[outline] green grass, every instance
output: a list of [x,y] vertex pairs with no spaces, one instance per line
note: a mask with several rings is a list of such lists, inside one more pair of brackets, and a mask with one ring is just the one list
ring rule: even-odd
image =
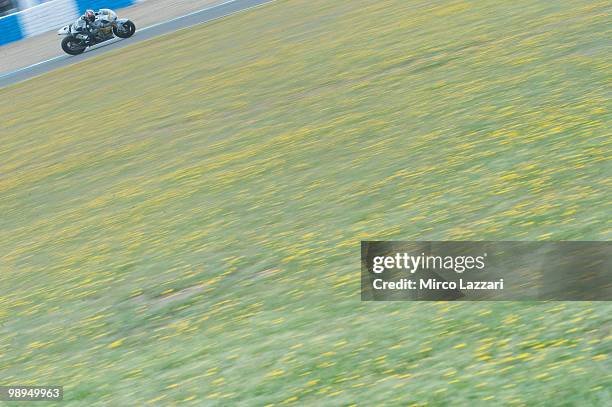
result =
[[346,1],[285,1],[124,49],[0,90],[2,130],[0,150],[0,384],[64,384],[67,405],[264,405],[268,404],[349,405],[610,405],[610,303],[359,303],[359,243],[360,239],[434,240],[609,240],[610,106],[605,86],[609,83],[609,5],[603,1],[512,2]]

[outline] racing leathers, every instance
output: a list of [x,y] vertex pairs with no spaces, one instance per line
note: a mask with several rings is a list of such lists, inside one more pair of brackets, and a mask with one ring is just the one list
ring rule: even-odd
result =
[[93,44],[95,41],[95,36],[98,30],[95,19],[92,23],[83,15],[73,24],[73,28],[77,33],[85,36],[86,38],[85,40],[87,44]]

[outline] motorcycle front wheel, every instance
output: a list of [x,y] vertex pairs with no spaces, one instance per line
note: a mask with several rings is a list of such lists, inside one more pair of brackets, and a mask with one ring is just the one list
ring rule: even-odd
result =
[[114,25],[113,30],[114,35],[120,38],[128,38],[132,36],[135,32],[136,30],[135,24],[131,21],[129,20],[122,24],[123,28],[124,29],[120,29]]
[[64,52],[71,55],[78,55],[84,52],[87,46],[83,46],[82,43],[71,36],[67,36],[61,41],[61,46]]

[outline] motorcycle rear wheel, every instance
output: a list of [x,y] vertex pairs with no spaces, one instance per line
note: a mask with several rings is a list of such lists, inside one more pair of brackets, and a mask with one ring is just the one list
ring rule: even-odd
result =
[[70,55],[78,55],[84,52],[87,46],[84,46],[73,37],[71,36],[67,36],[62,40],[61,45],[63,51]]
[[117,29],[117,27],[113,27],[113,31],[114,35],[120,38],[129,38],[135,33],[136,29],[135,25],[130,19],[123,24],[124,29],[122,30]]

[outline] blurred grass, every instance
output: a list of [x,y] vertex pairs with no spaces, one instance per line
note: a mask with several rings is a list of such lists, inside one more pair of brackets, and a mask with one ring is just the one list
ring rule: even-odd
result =
[[0,382],[10,384],[65,384],[67,405],[254,405],[279,404],[346,405],[610,405],[610,303],[359,303],[359,239],[609,240],[610,109],[606,86],[610,79],[608,2],[598,1],[560,2],[370,1],[286,1],[124,49],[0,90],[2,129],[0,171]]

